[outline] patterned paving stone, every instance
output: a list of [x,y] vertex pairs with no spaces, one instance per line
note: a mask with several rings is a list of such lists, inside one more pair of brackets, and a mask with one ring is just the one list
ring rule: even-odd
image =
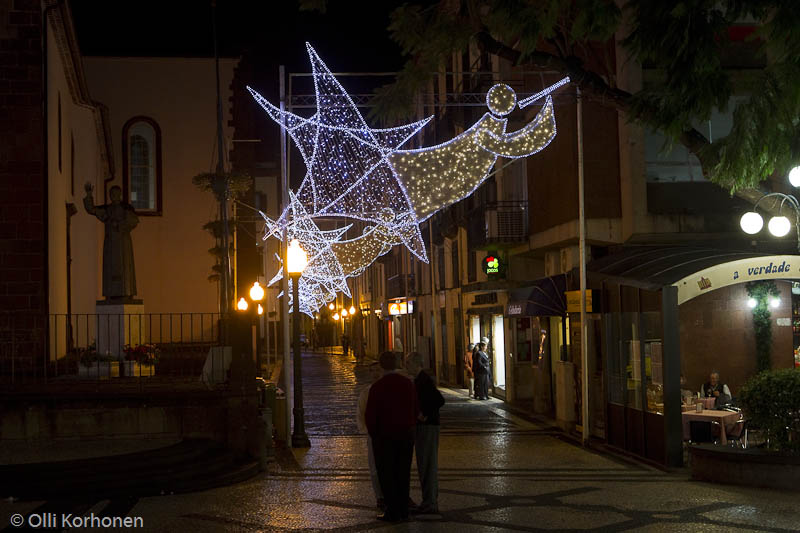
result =
[[[778,533],[797,531],[800,518],[797,494],[690,482],[684,473],[667,473],[618,461],[563,441],[553,430],[505,412],[500,401],[478,402],[467,400],[461,391],[443,390],[447,401],[442,413],[443,426],[440,449],[440,515],[419,516],[408,522],[391,526],[375,520],[376,511],[366,461],[366,438],[356,432],[354,413],[358,393],[366,382],[366,370],[345,357],[319,355],[304,356],[306,412],[312,445],[308,450],[285,451],[264,475],[236,485],[198,493],[142,498],[126,514],[144,519],[144,531],[161,532],[392,531],[460,533],[522,531],[669,532],[722,532],[759,531]],[[0,532],[14,513],[28,513],[46,502],[0,502]],[[412,498],[420,500],[419,482],[412,468]]]

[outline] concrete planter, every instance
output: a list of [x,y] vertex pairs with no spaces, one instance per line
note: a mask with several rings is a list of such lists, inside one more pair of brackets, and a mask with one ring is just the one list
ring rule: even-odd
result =
[[120,376],[120,363],[116,361],[101,361],[91,363],[88,365],[79,364],[78,372],[78,376],[82,378],[97,379],[106,379]]
[[689,448],[692,479],[705,481],[754,487],[761,487],[795,491],[800,491],[798,483],[800,476],[800,455],[767,451],[755,448],[740,449],[709,445],[696,445]]
[[150,377],[155,375],[155,365],[145,365],[135,361],[126,361],[122,362],[123,374],[126,377]]

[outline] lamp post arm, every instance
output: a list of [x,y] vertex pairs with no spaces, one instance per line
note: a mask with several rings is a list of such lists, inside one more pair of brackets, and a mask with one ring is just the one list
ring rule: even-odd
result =
[[800,210],[800,204],[797,199],[793,196],[778,192],[774,192],[772,193],[764,194],[753,206],[754,213],[761,202],[767,198],[774,197],[780,198],[780,207],[782,208],[784,204],[788,201],[795,210]]

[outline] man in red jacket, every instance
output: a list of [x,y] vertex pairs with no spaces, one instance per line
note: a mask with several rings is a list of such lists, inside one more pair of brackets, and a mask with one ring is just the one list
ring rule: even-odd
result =
[[410,483],[410,473],[413,451],[416,421],[419,412],[415,387],[412,381],[396,371],[396,354],[392,352],[383,352],[380,357],[380,363],[385,375],[370,387],[365,416],[366,425],[372,441],[378,475],[386,506],[386,512],[378,518],[387,521],[399,521],[408,519],[408,507]]

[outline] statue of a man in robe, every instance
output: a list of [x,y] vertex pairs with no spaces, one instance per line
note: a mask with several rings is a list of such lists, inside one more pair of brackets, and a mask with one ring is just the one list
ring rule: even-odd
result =
[[86,211],[100,220],[105,226],[105,230],[103,246],[103,278],[102,289],[103,295],[107,303],[132,303],[136,292],[135,268],[131,232],[138,225],[138,218],[133,208],[129,204],[122,202],[122,189],[118,186],[113,186],[110,190],[111,203],[97,206],[94,203],[91,183],[86,183],[85,187],[86,195],[83,200]]

